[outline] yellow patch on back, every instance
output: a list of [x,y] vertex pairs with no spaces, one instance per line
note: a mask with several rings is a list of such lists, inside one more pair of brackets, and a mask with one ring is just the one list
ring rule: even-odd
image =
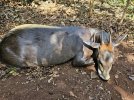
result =
[[10,31],[12,31],[17,29],[21,29],[34,28],[53,28],[60,29],[62,27],[55,26],[51,26],[38,24],[25,24],[17,26]]

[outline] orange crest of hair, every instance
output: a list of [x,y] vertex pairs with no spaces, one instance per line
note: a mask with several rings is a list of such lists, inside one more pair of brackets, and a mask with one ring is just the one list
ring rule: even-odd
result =
[[113,52],[113,48],[112,44],[103,44],[101,45],[100,46],[100,51],[108,51]]

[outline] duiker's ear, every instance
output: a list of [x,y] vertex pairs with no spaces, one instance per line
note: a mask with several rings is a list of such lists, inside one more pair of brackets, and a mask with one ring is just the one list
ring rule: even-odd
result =
[[114,43],[113,41],[113,46],[118,46],[127,36],[127,34],[122,34],[124,35],[120,35],[115,41]]
[[99,48],[100,44],[101,43],[97,43],[89,41],[83,41],[83,43],[87,45],[92,47],[93,48]]

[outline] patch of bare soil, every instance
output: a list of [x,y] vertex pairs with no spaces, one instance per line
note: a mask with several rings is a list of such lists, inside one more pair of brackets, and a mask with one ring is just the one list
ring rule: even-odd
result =
[[[43,74],[41,68],[36,70],[34,69],[21,70],[17,71],[17,69],[12,68],[8,68],[4,65],[0,65],[0,100],[133,100],[134,96],[134,40],[127,40],[115,50],[115,62],[111,71],[111,79],[107,82],[102,80],[96,76],[94,66],[89,66],[85,68],[83,66],[82,68],[72,67],[71,63],[69,62],[62,65],[55,66],[50,69],[51,73],[47,74]],[[0,36],[2,37],[12,28],[17,25],[23,24],[30,23],[53,25],[73,25],[82,26],[103,28],[108,29],[109,26],[112,25],[112,27],[116,28],[116,31],[120,31],[123,33],[127,29],[130,35],[133,31],[134,23],[130,21],[126,21],[122,26],[118,27],[118,21],[111,16],[105,15],[98,15],[95,13],[93,17],[89,18],[84,13],[79,11],[79,5],[75,9],[73,6],[69,7],[63,4],[59,4],[57,9],[56,7],[57,5],[50,5],[45,2],[44,5],[47,5],[48,8],[43,8],[43,2],[42,6],[38,7],[39,5],[26,6],[22,6],[21,3],[11,2],[6,2],[1,3],[0,8],[1,13],[0,20]],[[130,38],[133,39],[133,37]]]
[[[37,73],[35,70],[35,75],[31,72],[22,71],[18,74],[20,75],[6,77],[0,80],[0,100],[133,100],[134,94],[134,85],[133,80],[129,78],[129,76],[134,74],[134,62],[130,63],[127,59],[126,54],[126,50],[129,50],[129,52],[133,52],[131,48],[127,49],[122,47],[123,46],[120,46],[119,49],[122,53],[118,55],[124,55],[118,58],[113,66],[111,73],[111,79],[107,82],[103,81],[99,78],[97,77],[93,78],[93,76],[91,79],[91,72],[94,72],[94,66],[90,66],[86,68],[76,68],[71,66],[71,63],[67,63],[62,65],[55,66],[51,69],[52,73],[48,75],[42,75],[41,77],[37,76],[36,78]],[[125,49],[122,52],[122,48]]]

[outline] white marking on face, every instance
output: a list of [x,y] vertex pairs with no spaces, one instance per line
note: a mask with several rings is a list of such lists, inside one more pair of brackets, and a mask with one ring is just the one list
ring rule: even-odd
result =
[[110,72],[112,66],[113,60],[113,54],[112,53],[108,51],[103,51],[105,52],[101,52],[99,56],[98,69],[98,73],[101,78],[105,80],[109,80],[110,78],[109,72]]
[[110,77],[109,73],[104,72],[102,73],[103,72],[99,69],[98,68],[98,73],[101,78],[105,80],[109,80],[110,78]]

